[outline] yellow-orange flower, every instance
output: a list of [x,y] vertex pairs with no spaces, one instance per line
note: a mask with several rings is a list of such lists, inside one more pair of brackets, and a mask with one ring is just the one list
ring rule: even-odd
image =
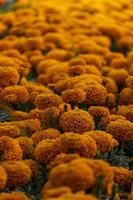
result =
[[34,143],[38,143],[43,140],[51,139],[55,139],[61,135],[60,131],[56,129],[52,128],[47,128],[49,129],[42,130],[38,132],[35,132],[31,137],[34,142]]
[[82,133],[86,131],[93,130],[95,129],[93,128],[95,128],[93,119],[89,113],[85,111],[77,109],[76,111],[76,109],[71,111],[65,112],[62,114],[61,115],[59,121],[60,127],[64,130],[62,131],[69,132],[73,132]]
[[114,139],[111,134],[109,134],[103,131],[87,131],[89,132],[85,132],[83,135],[83,136],[88,137],[92,137],[96,143],[98,150],[100,150],[101,153],[105,153],[112,150],[114,147],[118,146],[118,144],[117,140]]
[[3,90],[1,94],[4,101],[7,103],[11,104],[11,103],[15,104],[19,104],[26,103],[29,99],[29,94],[26,88],[22,86],[9,86],[7,87]]
[[57,95],[55,94],[41,94],[37,96],[35,100],[35,102],[36,106],[40,109],[43,109],[54,106],[56,107],[60,107],[59,106],[62,102],[61,98]]
[[6,184],[7,178],[7,174],[3,167],[0,165],[0,190],[4,189],[4,188]]
[[5,170],[7,174],[7,181],[6,185],[9,186],[22,186],[28,183],[31,177],[31,171],[28,165],[27,165],[22,161],[6,161],[1,163],[2,166]]

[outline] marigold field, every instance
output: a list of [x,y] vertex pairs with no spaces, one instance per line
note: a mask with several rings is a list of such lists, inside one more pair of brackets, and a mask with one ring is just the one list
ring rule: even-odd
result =
[[[1,5],[0,10],[0,200],[133,200],[133,0],[46,0],[20,0],[8,6]],[[2,5],[5,1],[0,1]]]

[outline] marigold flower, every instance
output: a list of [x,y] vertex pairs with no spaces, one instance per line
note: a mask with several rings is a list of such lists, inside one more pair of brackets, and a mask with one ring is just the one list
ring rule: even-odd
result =
[[28,165],[31,170],[32,174],[30,175],[34,178],[36,178],[38,176],[39,172],[39,166],[37,162],[31,159],[26,160],[22,161],[27,165]]
[[19,79],[19,75],[16,69],[12,67],[1,67],[0,65],[0,87],[2,87],[2,88],[10,86],[15,85],[18,83]]
[[81,103],[85,101],[86,97],[86,96],[85,92],[81,89],[67,89],[69,90],[65,90],[61,95],[61,97],[65,103]]
[[116,114],[118,115],[113,114],[108,116],[101,118],[100,126],[101,125],[105,131],[107,126],[110,122],[114,121],[121,120],[126,120],[126,118],[124,116],[120,115]]
[[7,103],[19,104],[26,103],[29,99],[29,94],[26,88],[22,86],[9,86],[7,87],[3,90],[1,94],[4,101]]
[[85,55],[81,55],[78,57],[84,59],[87,65],[91,65],[96,66],[100,71],[102,69],[103,63],[102,57],[98,56],[100,55],[92,54],[89,54]]
[[44,110],[41,110],[37,108],[33,109],[29,112],[29,118],[32,119],[40,119],[38,120],[42,121],[44,113]]
[[114,181],[120,185],[129,185],[130,181],[131,181],[130,178],[130,174],[128,169],[121,167],[112,167],[114,171]]
[[31,177],[31,171],[28,165],[27,165],[22,161],[6,161],[1,163],[2,167],[4,168],[6,172],[8,177],[6,185],[9,187],[14,186],[22,186],[28,183]]
[[95,184],[96,182],[98,177],[103,176],[104,178],[104,188],[108,189],[107,190],[107,193],[111,194],[112,190],[112,186],[114,179],[114,173],[112,167],[106,162],[102,160],[97,160],[82,158],[80,158],[76,160],[73,160],[70,164],[73,162],[77,167],[79,163],[85,163],[90,167],[93,172],[95,179]]
[[31,138],[27,137],[18,137],[17,140],[18,141],[20,146],[23,151],[23,157],[25,158],[29,157],[27,158],[32,157],[33,149],[33,142]]
[[103,131],[89,131],[87,132],[86,132],[82,135],[84,136],[93,138],[96,143],[98,150],[100,150],[101,153],[105,153],[111,151],[114,147],[118,146],[118,144],[117,140],[114,139],[111,134],[109,134]]
[[69,163],[74,160],[80,158],[80,155],[76,153],[68,153],[70,154],[60,153],[62,154],[57,155],[55,159],[49,164],[49,167],[50,169],[60,164],[67,163]]
[[33,142],[38,144],[40,141],[48,139],[55,139],[61,135],[60,131],[56,129],[52,128],[47,128],[49,129],[42,130],[33,134],[31,137],[33,141]]
[[30,58],[30,62],[34,70],[35,69],[36,70],[39,63],[44,60],[44,56],[42,55],[35,55],[31,57]]
[[133,105],[126,105],[128,106],[121,105],[123,106],[119,106],[118,110],[118,114],[123,115],[121,116],[127,117],[125,118],[133,123]]
[[29,118],[29,114],[27,112],[19,111],[12,111],[11,113],[11,117],[12,121],[16,120],[15,121],[27,120]]
[[5,160],[10,161],[21,160],[23,155],[23,153],[18,141],[15,139],[11,138],[7,136],[1,136],[0,139],[0,149],[3,153],[2,158],[2,160],[7,161]]
[[107,90],[108,93],[116,93],[118,89],[116,84],[114,80],[108,77],[103,77],[103,82],[102,82],[104,86]]
[[71,66],[68,68],[68,72],[69,76],[78,76],[85,73],[85,67],[81,65],[73,65],[75,66]]
[[67,132],[63,134],[57,139],[61,142],[58,142],[65,148],[67,152],[74,153],[72,152],[77,153],[80,155],[84,157],[94,157],[96,155],[97,147],[95,142],[92,138],[88,136],[89,137],[82,137],[84,136],[76,133],[69,132]]
[[37,72],[38,74],[42,74],[46,73],[46,72],[49,68],[57,65],[58,63],[59,65],[59,61],[58,61],[54,59],[45,59],[47,60],[43,60],[38,63],[37,68]]
[[27,38],[26,44],[28,48],[33,49],[43,49],[44,45],[43,37],[31,37]]
[[13,125],[9,125],[11,124],[8,125],[0,126],[0,137],[3,136],[8,136],[12,138],[15,138],[19,136],[20,134],[20,130],[17,126]]
[[91,106],[92,105],[99,105],[97,106],[103,105],[105,104],[106,98],[107,93],[106,88],[99,84],[93,85],[89,84],[91,85],[88,85],[86,92],[86,103]]
[[11,41],[5,40],[0,40],[0,51],[2,51],[7,50],[12,48],[12,45]]
[[85,111],[77,109],[78,110],[74,109],[76,110],[72,110],[61,114],[59,119],[59,123],[60,127],[64,130],[62,131],[69,132],[73,132],[82,133],[86,131],[93,130],[94,130],[95,127],[93,119],[89,113]]
[[42,122],[42,126],[44,126],[44,128],[53,128],[58,127],[58,120],[60,112],[60,110],[56,107],[49,107],[51,108],[47,108],[44,110]]
[[9,125],[9,124],[17,126],[20,130],[21,134],[25,135],[27,134],[28,136],[33,134],[35,132],[41,130],[41,125],[39,120],[37,119],[27,119],[29,120],[16,121],[8,122],[4,122],[3,125]]
[[[81,190],[85,190],[92,187],[94,183],[94,176],[92,170],[88,167],[86,163],[81,163],[80,161],[77,165],[77,163],[70,162],[72,163],[61,164],[55,167],[50,171],[48,181],[52,186],[52,187],[57,188],[63,186],[70,187],[70,189],[74,192],[80,191]],[[60,176],[60,180],[58,177]],[[59,175],[61,174],[61,176]]]
[[5,186],[7,181],[7,174],[5,170],[1,165],[0,167],[0,190],[4,189]]
[[110,63],[110,67],[112,68],[119,69],[128,69],[128,63],[126,58],[114,58]]
[[52,140],[42,140],[36,147],[34,153],[34,157],[35,155],[36,160],[44,165],[46,165],[53,160],[54,160],[57,155],[58,154],[62,152],[62,146],[55,141],[54,140],[50,141]]
[[119,141],[132,141],[133,139],[133,123],[127,120],[116,120],[118,121],[113,121],[108,124],[106,131],[112,135],[113,135],[113,137]]
[[126,83],[127,87],[133,89],[133,76],[128,76],[127,80],[126,78]]
[[20,192],[16,192],[6,193],[2,192],[1,194],[0,192],[0,200],[8,200],[6,199],[11,200],[30,200],[24,193]]
[[99,76],[101,75],[101,73],[99,69],[95,66],[91,65],[85,65],[85,73],[88,74],[93,74]]
[[69,67],[70,66],[81,65],[85,65],[86,63],[84,59],[80,58],[74,58],[72,59],[68,62]]
[[89,114],[93,116],[93,117],[97,117],[97,116],[101,118],[104,117],[108,117],[110,114],[110,112],[108,108],[107,107],[95,106],[90,106],[88,110]]
[[105,24],[107,25],[101,25],[103,26],[99,27],[100,32],[101,30],[102,35],[105,35],[112,39],[116,39],[115,40],[120,38],[122,35],[122,31],[118,25],[117,26],[114,24],[110,25],[112,26]]
[[43,188],[41,193],[42,195],[41,194],[42,198],[46,199],[53,198],[57,198],[69,193],[71,194],[71,189],[67,187],[61,187],[57,188],[45,189],[45,185],[44,188]]
[[119,104],[124,105],[126,105],[133,104],[133,89],[129,88],[124,88],[120,93],[120,100]]
[[50,51],[47,56],[48,59],[54,59],[59,61],[63,61],[61,62],[65,61],[70,60],[68,59],[72,58],[72,52],[67,51],[62,49],[56,49],[51,51]]
[[43,85],[47,85],[48,83],[47,76],[44,74],[42,74],[37,77],[37,82]]
[[125,82],[128,76],[128,72],[124,69],[114,69],[110,71],[108,75],[108,77],[109,77],[115,81],[117,85],[125,85]]
[[35,102],[36,106],[40,109],[43,109],[54,106],[56,107],[60,107],[59,106],[62,102],[61,98],[57,95],[55,94],[41,94],[37,96],[35,100]]

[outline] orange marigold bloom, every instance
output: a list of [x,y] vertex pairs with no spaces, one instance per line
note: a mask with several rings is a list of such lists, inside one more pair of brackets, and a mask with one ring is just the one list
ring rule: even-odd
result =
[[29,118],[32,119],[40,119],[38,120],[42,121],[44,113],[44,110],[41,110],[37,108],[33,109],[29,112]]
[[84,61],[85,61],[87,65],[92,65],[96,66],[99,70],[101,70],[103,65],[103,61],[102,57],[98,56],[100,55],[93,54],[89,54],[85,55],[83,54],[78,57],[84,59]]
[[103,77],[103,84],[105,88],[106,88],[108,93],[116,93],[118,89],[116,84],[114,80],[108,77]]
[[114,173],[112,167],[106,162],[102,160],[97,160],[82,158],[80,158],[76,160],[73,160],[70,164],[73,162],[77,167],[79,163],[85,163],[90,167],[93,172],[95,179],[95,184],[97,180],[97,179],[99,176],[103,176],[104,178],[104,188],[102,189],[106,188],[107,189],[107,193],[111,194],[113,181],[114,181]]
[[41,124],[39,120],[37,119],[29,119],[27,120],[17,121],[9,122],[13,125],[16,125],[18,128],[19,126],[19,128],[21,132],[21,134],[26,135],[31,135],[35,132],[41,130]]
[[111,61],[110,66],[111,68],[120,69],[128,69],[128,63],[126,58],[115,58]]
[[70,59],[71,57],[72,59],[72,52],[61,49],[54,49],[50,51],[47,56],[48,59],[53,59],[64,62]]
[[107,93],[106,88],[99,84],[91,85],[92,84],[88,85],[86,92],[86,103],[91,106],[92,105],[100,105],[98,106],[103,105],[105,104],[106,98]]
[[57,123],[60,112],[60,110],[58,108],[54,107],[49,107],[51,108],[46,108],[44,111],[42,122],[43,127],[45,128],[58,127],[58,123]]
[[117,140],[114,139],[111,134],[109,134],[103,131],[90,131],[86,132],[82,135],[88,137],[92,137],[96,143],[98,150],[100,150],[101,153],[105,153],[111,151],[114,147],[118,146],[118,144]]
[[36,69],[38,74],[42,74],[46,73],[46,72],[48,69],[49,68],[57,65],[58,64],[60,63],[56,60],[54,59],[45,59],[47,60],[43,60],[38,63],[37,68],[38,69]]
[[5,186],[7,181],[7,174],[4,168],[0,165],[0,190],[4,189]]
[[0,126],[0,137],[3,136],[8,136],[12,138],[15,138],[19,136],[20,134],[20,130],[17,126],[13,125],[9,125],[11,124],[8,125]]
[[73,132],[82,133],[86,131],[93,130],[95,129],[95,127],[93,119],[89,113],[85,111],[77,109],[78,110],[74,109],[76,110],[70,110],[72,111],[65,112],[62,114],[61,115],[59,119],[59,123],[60,127],[64,130],[62,131],[69,132]]
[[53,141],[49,140],[42,140],[36,147],[34,153],[34,157],[35,155],[36,160],[44,165],[46,165],[53,160],[54,160],[57,155],[58,154],[62,152],[62,146],[60,144],[59,145],[57,141],[51,140]]
[[60,131],[56,129],[52,128],[47,128],[49,129],[42,130],[33,134],[31,137],[34,143],[38,143],[43,140],[50,139],[55,139],[61,135]]
[[65,90],[61,95],[61,97],[65,103],[81,103],[85,101],[86,97],[86,96],[85,92],[81,89],[67,89],[69,90]]
[[114,114],[101,118],[101,122],[100,123],[105,130],[107,126],[110,122],[120,120],[125,120],[127,119],[123,116],[121,115],[117,115]]
[[69,193],[71,193],[71,189],[67,187],[62,187],[56,188],[46,189],[46,186],[43,187],[45,188],[43,188],[41,193],[42,195],[41,194],[42,198],[46,199],[53,198],[57,198]]
[[86,63],[84,59],[80,58],[74,58],[72,59],[68,62],[69,67],[70,66],[81,65],[85,65]]
[[22,86],[9,86],[7,87],[3,90],[1,94],[3,99],[6,103],[10,103],[19,104],[26,103],[29,99],[29,94],[26,88]]
[[3,193],[0,193],[0,200],[8,200],[6,199],[11,200],[30,200],[25,194],[21,192],[17,192],[5,193],[1,192]]
[[12,121],[16,121],[27,120],[29,118],[29,114],[27,112],[19,111],[12,111],[11,113],[11,117]]
[[71,66],[68,68],[68,72],[69,76],[78,76],[85,73],[86,72],[85,69],[84,64],[83,66],[81,65],[73,65],[75,66]]
[[69,163],[73,160],[80,158],[80,155],[76,153],[70,153],[68,154],[62,153],[58,155],[57,155],[55,159],[50,163],[49,168],[52,168],[60,164],[67,163]]
[[62,102],[61,98],[57,95],[55,94],[41,94],[37,96],[35,100],[35,104],[39,109],[43,109],[54,106],[56,107],[60,107],[59,106]]
[[101,75],[101,73],[99,69],[95,66],[91,65],[85,65],[85,73],[88,74],[93,74],[99,76]]
[[112,167],[114,171],[114,181],[120,185],[129,185],[130,181],[131,182],[129,170],[125,168],[121,167]]
[[108,75],[109,77],[115,81],[117,85],[125,85],[125,82],[128,76],[128,72],[124,69],[114,69],[110,71]]
[[118,121],[113,121],[108,124],[106,131],[112,135],[113,135],[113,137],[119,141],[132,141],[133,139],[133,123],[127,120],[116,120]]
[[11,86],[12,85],[16,85],[18,83],[19,79],[19,75],[16,69],[12,67],[1,67],[0,65],[0,87],[4,88],[5,87]]
[[106,107],[94,106],[90,106],[88,110],[89,114],[93,116],[93,117],[97,117],[97,116],[101,118],[104,117],[108,117],[110,114],[110,112],[108,108]]
[[76,163],[73,162],[69,163],[61,164],[55,167],[50,171],[49,176],[48,182],[53,186],[51,187],[57,188],[63,186],[70,187],[73,192],[76,192],[81,190],[85,190],[92,187],[94,183],[94,176],[92,170],[88,167],[86,163],[80,163],[82,162]]
[[44,45],[43,37],[38,37],[40,36],[36,37],[31,37],[27,38],[26,42],[26,46],[29,47],[27,48],[32,50],[35,49],[43,49]]
[[127,87],[133,89],[133,76],[128,76],[127,80],[126,78],[126,83]]
[[95,142],[92,138],[88,136],[89,137],[84,137],[84,136],[79,134],[70,132],[67,132],[63,134],[58,138],[60,144],[65,148],[68,153],[70,152],[71,153],[78,153],[80,155],[84,157],[94,157],[96,155],[97,147]]
[[125,117],[127,117],[125,118],[133,123],[133,105],[126,105],[128,106],[121,105],[123,106],[119,106],[118,110],[118,114],[123,115]]
[[31,177],[31,171],[28,165],[27,165],[22,161],[6,161],[1,163],[2,166],[5,170],[7,174],[7,178],[8,177],[6,185],[9,187],[12,186],[22,186],[28,183]]
[[38,176],[39,172],[39,166],[37,162],[31,159],[26,160],[22,161],[27,165],[28,165],[31,170],[32,174],[30,175],[34,178],[36,178]]
[[1,136],[0,139],[0,149],[3,153],[2,158],[2,160],[12,161],[10,160],[21,160],[23,155],[23,153],[18,141],[15,139],[11,138],[7,136]]
[[120,102],[119,103],[123,105],[126,105],[133,104],[133,89],[129,88],[124,88],[120,93]]
[[24,158],[31,157],[32,157],[33,151],[33,142],[31,138],[27,137],[18,137],[17,140],[18,141],[20,146],[23,151],[23,156]]

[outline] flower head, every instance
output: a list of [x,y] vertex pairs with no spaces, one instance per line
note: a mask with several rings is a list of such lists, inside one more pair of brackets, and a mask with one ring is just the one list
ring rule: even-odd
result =
[[94,130],[95,127],[94,124],[93,118],[90,116],[88,112],[82,110],[74,109],[76,110],[69,111],[62,114],[61,115],[59,120],[59,124],[62,129],[66,132],[74,132],[81,133],[86,132],[84,131]]

